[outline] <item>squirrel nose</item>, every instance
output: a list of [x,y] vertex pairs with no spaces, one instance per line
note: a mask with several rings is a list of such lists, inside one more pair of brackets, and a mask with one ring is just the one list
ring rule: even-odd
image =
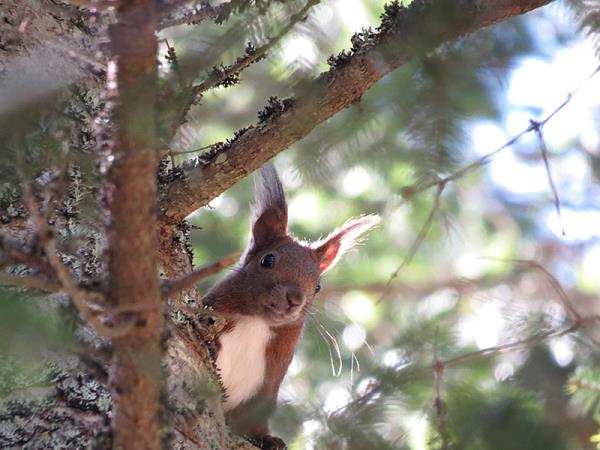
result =
[[299,290],[291,288],[293,289],[287,289],[286,296],[287,300],[290,307],[298,306],[302,304],[303,300],[303,296],[301,292]]

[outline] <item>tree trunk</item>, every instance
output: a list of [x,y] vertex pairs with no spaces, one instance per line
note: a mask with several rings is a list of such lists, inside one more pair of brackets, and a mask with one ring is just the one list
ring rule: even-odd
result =
[[110,386],[113,404],[112,413],[113,447],[117,449],[162,449],[160,392],[162,387],[161,361],[162,353],[163,317],[157,268],[158,258],[157,219],[156,214],[157,192],[155,179],[159,160],[156,145],[156,133],[157,41],[155,33],[157,18],[155,0],[122,0],[116,9],[116,23],[110,26],[112,54],[107,76],[109,94],[114,102],[112,164],[109,175],[108,199],[111,221],[109,229],[109,299],[120,308],[133,307],[140,308],[133,316],[133,326],[126,334],[113,340],[113,355],[110,371]]

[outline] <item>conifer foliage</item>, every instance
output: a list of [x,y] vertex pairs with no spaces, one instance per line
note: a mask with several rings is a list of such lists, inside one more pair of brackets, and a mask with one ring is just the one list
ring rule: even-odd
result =
[[[598,50],[600,3],[595,0],[433,0],[349,1],[365,22],[356,28],[340,0],[69,0],[65,1],[9,0],[0,5],[0,290],[0,448],[246,449],[252,444],[229,430],[222,411],[222,386],[214,364],[214,337],[226,324],[226,318],[211,316],[202,306],[202,295],[212,282],[204,280],[231,265],[247,235],[250,198],[246,177],[275,156],[289,201],[291,232],[312,240],[352,216],[374,213],[383,216],[383,226],[321,281],[323,287],[309,313],[303,338],[282,388],[271,428],[294,449],[581,450],[600,445],[599,284],[585,269],[598,253],[597,232],[572,241],[549,233],[545,223],[555,219],[564,227],[572,213],[597,221],[600,171],[597,124],[558,146],[549,137],[600,72],[581,73],[581,81],[551,111],[522,108],[529,121],[497,148],[471,150],[474,122],[502,123],[509,114],[503,94],[515,67],[528,58],[551,58],[553,52],[586,38]],[[542,171],[547,190],[522,193],[495,182],[487,169],[496,156],[507,154]],[[586,175],[567,179],[573,166]]]

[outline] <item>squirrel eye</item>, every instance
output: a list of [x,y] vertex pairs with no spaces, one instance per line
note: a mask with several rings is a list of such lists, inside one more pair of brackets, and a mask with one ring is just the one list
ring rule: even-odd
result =
[[261,267],[269,269],[273,268],[275,264],[276,260],[276,258],[274,254],[267,254],[261,259],[260,263]]
[[321,285],[322,284],[318,283],[315,289],[315,294],[317,294],[321,289]]

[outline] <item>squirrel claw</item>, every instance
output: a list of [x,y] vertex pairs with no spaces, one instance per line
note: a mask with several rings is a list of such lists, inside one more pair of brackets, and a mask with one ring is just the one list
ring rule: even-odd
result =
[[287,450],[287,446],[285,442],[281,439],[277,437],[268,435],[263,438],[262,447],[263,450]]
[[287,446],[283,440],[277,437],[269,435],[265,435],[259,438],[254,438],[250,440],[254,445],[264,450],[287,450]]

